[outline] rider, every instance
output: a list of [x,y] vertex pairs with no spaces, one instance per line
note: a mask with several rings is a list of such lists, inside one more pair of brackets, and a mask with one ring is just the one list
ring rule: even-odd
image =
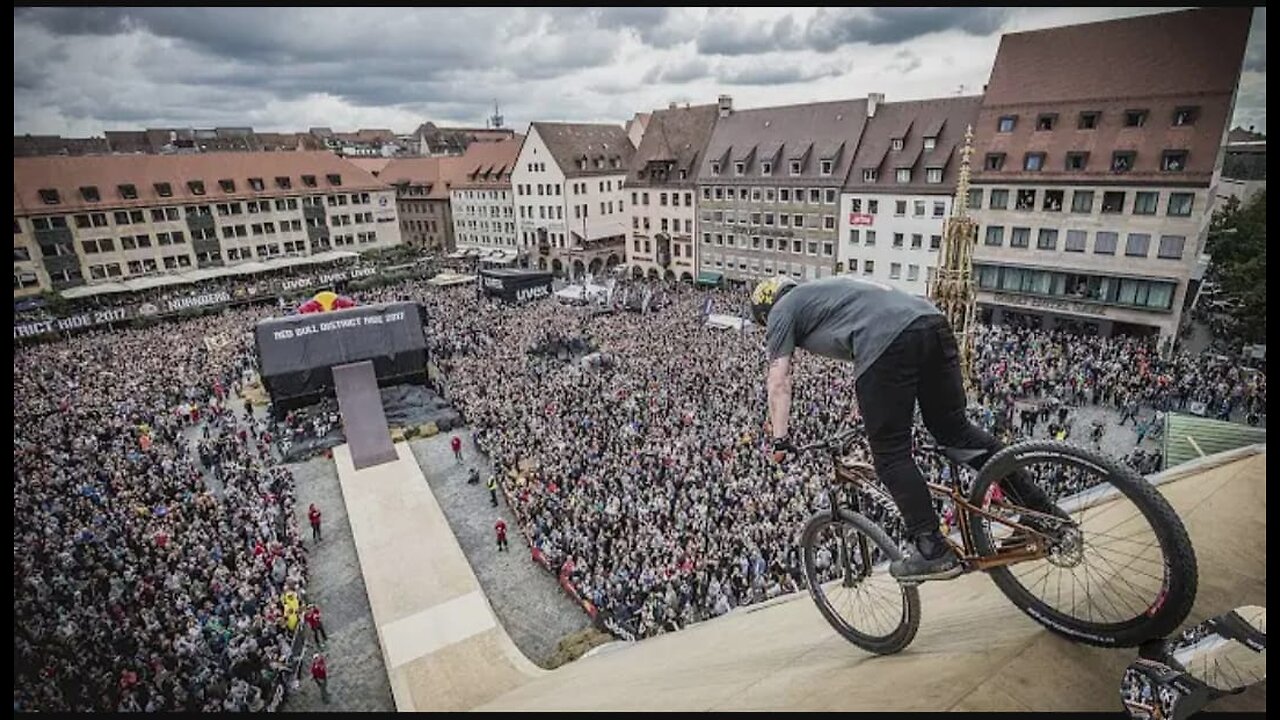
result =
[[[774,454],[785,457],[795,452],[787,436],[791,401],[791,357],[797,347],[834,359],[855,362],[855,388],[877,473],[900,509],[911,545],[905,558],[890,564],[891,574],[900,580],[917,581],[955,578],[962,570],[957,555],[943,537],[926,483],[912,456],[912,420],[918,400],[925,425],[938,443],[957,448],[983,451],[967,463],[977,470],[1003,445],[968,420],[956,341],[947,320],[931,302],[872,281],[841,276],[812,281],[801,285],[785,275],[761,281],[750,296],[755,322],[765,326],[769,366],[767,378],[768,401]],[[1050,499],[1026,477],[1012,476],[1008,487],[1030,507],[1052,513]]]

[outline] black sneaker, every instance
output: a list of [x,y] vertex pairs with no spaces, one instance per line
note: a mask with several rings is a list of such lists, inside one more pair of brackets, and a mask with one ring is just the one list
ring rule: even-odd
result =
[[900,582],[915,583],[932,580],[945,580],[955,578],[964,571],[959,559],[949,544],[935,531],[916,536],[907,556],[890,564],[890,574]]

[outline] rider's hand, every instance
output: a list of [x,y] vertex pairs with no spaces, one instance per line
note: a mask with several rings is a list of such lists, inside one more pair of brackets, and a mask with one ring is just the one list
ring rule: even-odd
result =
[[776,464],[782,464],[790,461],[795,458],[797,454],[795,448],[789,440],[785,438],[773,438],[770,442],[770,456]]

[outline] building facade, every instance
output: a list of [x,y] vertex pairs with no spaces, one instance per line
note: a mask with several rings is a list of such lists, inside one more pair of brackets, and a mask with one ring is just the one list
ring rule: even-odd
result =
[[1101,333],[1157,334],[1167,338],[1176,336],[1185,301],[1192,298],[1207,262],[1203,252],[1251,16],[1248,7],[1184,11],[1004,35],[975,128],[974,181],[968,204],[980,229],[974,260],[978,299],[985,317],[995,322],[1007,321]]
[[450,168],[444,165],[447,158],[391,158],[376,176],[395,188],[397,211],[402,235],[406,243],[426,252],[447,253],[455,249],[450,199],[452,179],[449,173]]
[[629,204],[629,235],[626,247],[626,260],[634,277],[666,278],[693,281],[697,274],[696,243],[696,180],[701,159],[718,117],[717,105],[708,105],[692,107],[675,107],[644,114],[646,126],[626,181]]
[[736,281],[749,281],[781,273],[800,278],[828,277],[835,273],[839,198],[866,122],[868,101],[851,100],[734,111],[730,97],[722,96],[718,104],[718,118],[697,174],[697,258],[700,273],[708,273]]
[[950,215],[966,128],[975,123],[981,97],[959,97],[907,102],[884,103],[881,95],[868,97],[867,111],[869,116],[841,197],[837,271],[868,278],[919,296],[928,295],[928,284],[937,266],[945,219]]
[[635,150],[621,125],[534,122],[524,140],[512,176],[515,203],[517,240],[526,266],[543,269],[576,279],[589,273],[597,276],[623,261],[628,215],[623,187]]
[[18,297],[89,284],[114,282],[152,275],[174,274],[253,261],[269,264],[286,257],[306,256],[332,250],[361,250],[395,245],[401,241],[392,188],[327,152],[290,153],[214,153],[201,155],[44,157],[14,159],[14,296]]
[[512,174],[523,138],[518,135],[512,139],[499,142],[483,142],[470,144],[460,162],[463,172],[461,178],[451,186],[450,200],[455,242],[459,249],[509,250],[514,255],[517,251],[515,215],[511,181]]

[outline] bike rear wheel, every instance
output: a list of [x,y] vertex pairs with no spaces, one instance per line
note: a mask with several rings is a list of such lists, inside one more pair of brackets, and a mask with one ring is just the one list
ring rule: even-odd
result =
[[888,572],[889,562],[901,558],[901,552],[880,527],[858,513],[842,510],[835,514],[830,511],[820,512],[809,520],[801,534],[803,566],[810,594],[822,615],[843,638],[867,651],[878,654],[893,654],[907,647],[915,637],[920,619],[919,595],[916,587],[899,584]]
[[[1003,480],[1019,470],[1028,474],[1070,518],[1070,524],[1047,520],[1054,528],[1048,557],[988,570],[999,589],[1021,610],[1051,630],[1084,644],[1128,648],[1173,633],[1188,615],[1195,600],[1198,578],[1195,554],[1185,527],[1169,503],[1148,481],[1131,470],[1087,450],[1060,442],[1032,441],[1011,446],[994,455],[976,477],[969,502],[1003,516],[1037,517],[1034,512],[1024,512],[1015,493]],[[972,542],[978,556],[996,555],[1008,527],[971,512]],[[998,501],[990,500],[993,485],[1000,485],[1007,497]]]

